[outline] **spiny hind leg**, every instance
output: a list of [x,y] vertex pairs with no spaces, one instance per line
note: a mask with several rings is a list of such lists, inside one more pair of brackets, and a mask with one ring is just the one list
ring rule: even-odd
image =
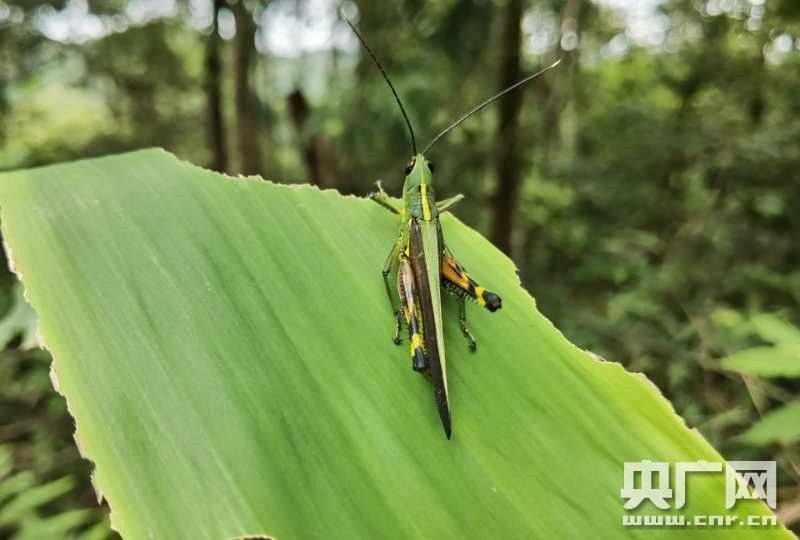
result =
[[456,290],[463,291],[464,295],[468,296],[477,301],[479,305],[492,312],[496,311],[502,307],[502,300],[498,295],[485,289],[472,279],[466,271],[453,256],[449,249],[446,248],[442,259],[441,276],[444,286]]
[[466,316],[466,298],[464,295],[460,295],[458,299],[459,309],[459,324],[462,332],[468,343],[470,351],[475,352],[477,348],[477,343],[470,331],[467,325]]
[[402,309],[408,326],[410,343],[410,352],[412,360],[412,369],[423,373],[428,371],[428,363],[424,353],[424,345],[423,338],[420,332],[421,325],[419,319],[419,314],[416,308],[415,300],[416,296],[415,283],[410,264],[406,258],[403,258],[400,263],[400,267],[398,273],[398,288]]
[[401,307],[397,305],[395,295],[392,293],[389,281],[389,277],[393,271],[397,268],[399,260],[399,255],[401,248],[401,243],[399,238],[388,255],[382,271],[382,275],[386,290],[393,313],[395,324],[395,328],[393,342],[398,346],[401,342],[400,336],[401,326]]

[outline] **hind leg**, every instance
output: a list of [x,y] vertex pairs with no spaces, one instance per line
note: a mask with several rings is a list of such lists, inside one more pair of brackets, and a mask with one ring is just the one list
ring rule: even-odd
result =
[[453,256],[449,249],[445,249],[444,255],[442,259],[442,265],[441,274],[444,286],[448,286],[461,291],[466,295],[476,300],[478,304],[490,311],[494,312],[502,307],[502,301],[500,297],[494,293],[486,290],[473,280],[463,267]]

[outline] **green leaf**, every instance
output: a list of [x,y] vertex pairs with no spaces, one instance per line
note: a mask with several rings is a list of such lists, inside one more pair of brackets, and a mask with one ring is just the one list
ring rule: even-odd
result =
[[0,502],[4,502],[11,497],[28,489],[35,485],[35,477],[31,471],[23,471],[15,474],[0,478]]
[[11,447],[4,445],[0,445],[0,481],[10,474],[13,469],[13,453]]
[[740,437],[743,441],[756,446],[761,446],[777,442],[791,443],[800,440],[800,402],[789,404],[770,412],[760,419]]
[[756,333],[764,340],[779,345],[793,345],[800,346],[800,330],[776,315],[765,313],[760,313],[751,317],[751,323]]
[[16,517],[25,512],[31,510],[48,503],[70,491],[73,486],[73,480],[68,477],[64,477],[57,480],[21,491],[16,497],[9,502],[3,505],[0,509],[0,526],[4,526],[12,522]]
[[76,509],[63,512],[52,517],[42,519],[30,520],[24,523],[23,530],[17,533],[13,540],[40,540],[44,538],[75,538],[70,532],[92,521],[94,514],[91,510]]
[[[650,529],[622,527],[623,462],[645,460],[666,461],[721,460],[707,441],[685,425],[651,383],[613,363],[599,361],[569,343],[537,310],[532,299],[519,285],[514,265],[488,242],[448,214],[443,217],[444,236],[475,279],[503,296],[503,309],[494,315],[469,305],[469,321],[480,347],[471,355],[457,325],[455,301],[443,298],[454,438],[443,436],[429,381],[411,371],[408,349],[391,344],[393,321],[379,272],[398,230],[397,218],[372,202],[304,186],[281,186],[250,179],[231,179],[179,162],[162,151],[145,151],[115,157],[7,174],[0,178],[0,205],[5,236],[40,321],[41,332],[76,424],[82,451],[96,463],[96,483],[112,507],[112,521],[125,538],[227,538],[268,533],[281,540],[313,538],[651,538]],[[724,474],[703,474],[692,480],[684,514],[724,514]],[[751,529],[694,529],[697,538],[792,538],[783,528]],[[760,501],[740,501],[731,512],[742,515],[770,513]],[[680,529],[663,528],[659,536],[685,537]]]
[[110,523],[107,517],[98,522],[82,533],[78,535],[77,540],[107,540],[109,537]]
[[749,375],[764,377],[800,377],[800,346],[778,346],[776,347],[756,347],[737,352],[721,360],[722,367],[729,370],[736,371]]

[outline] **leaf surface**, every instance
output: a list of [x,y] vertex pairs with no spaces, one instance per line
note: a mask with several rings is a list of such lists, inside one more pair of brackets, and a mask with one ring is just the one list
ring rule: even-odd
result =
[[741,437],[746,442],[755,445],[764,445],[777,442],[792,443],[800,440],[800,402],[795,402],[783,406],[770,412],[756,422]]
[[737,352],[722,359],[721,364],[725,369],[736,371],[749,375],[764,377],[800,377],[800,345],[781,345],[772,347],[768,346],[750,348]]
[[[453,440],[444,438],[427,380],[412,372],[407,348],[392,345],[392,318],[379,273],[397,230],[396,218],[372,202],[303,186],[282,186],[249,179],[232,179],[180,162],[160,150],[147,151],[0,176],[0,204],[4,234],[54,360],[54,368],[75,420],[82,452],[96,463],[96,484],[111,504],[113,524],[127,538],[220,539],[265,533],[281,540],[327,538],[684,538],[684,529],[623,528],[621,491],[624,461],[685,461],[722,459],[697,432],[688,429],[650,382],[572,346],[536,309],[532,299],[520,286],[513,264],[486,240],[447,213],[442,218],[446,241],[477,280],[503,297],[503,309],[494,315],[469,305],[470,326],[479,343],[478,353],[470,354],[458,328],[454,302],[444,297],[449,387],[453,418]],[[724,474],[703,474],[692,480],[684,514],[724,514]],[[792,538],[784,529],[694,528],[696,538]],[[732,510],[739,515],[770,513],[760,502],[742,501]],[[658,513],[648,502],[639,511]]]

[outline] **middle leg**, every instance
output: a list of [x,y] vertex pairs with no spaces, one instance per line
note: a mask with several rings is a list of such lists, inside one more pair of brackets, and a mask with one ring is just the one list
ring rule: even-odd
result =
[[477,348],[477,343],[467,326],[466,315],[466,297],[462,295],[458,298],[459,306],[459,323],[462,333],[468,342],[470,351],[474,352]]

